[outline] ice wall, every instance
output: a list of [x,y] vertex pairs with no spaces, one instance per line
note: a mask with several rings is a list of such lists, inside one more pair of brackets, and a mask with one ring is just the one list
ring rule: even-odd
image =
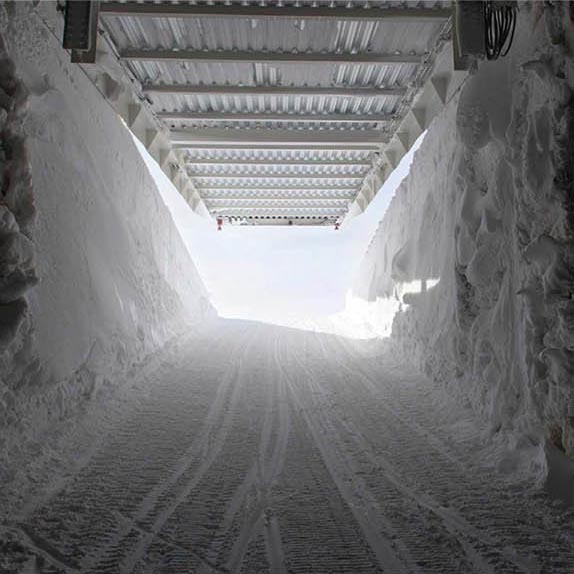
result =
[[401,299],[401,310],[394,318],[393,339],[406,358],[416,360],[427,374],[450,385],[490,418],[494,431],[520,427],[544,434],[559,448],[574,456],[574,249],[574,167],[573,35],[572,14],[567,3],[520,5],[516,39],[509,57],[495,62],[483,62],[431,128],[415,158],[410,175],[399,188],[364,259],[353,292],[371,301],[387,297]]
[[[34,2],[0,4],[0,28],[10,59],[0,56],[0,121],[9,126],[2,131],[3,198],[0,204],[0,344],[0,479],[10,479],[13,468],[21,468],[37,441],[43,441],[56,422],[68,419],[93,398],[121,383],[127,370],[164,344],[213,311],[199,276],[127,128],[77,65],[69,63],[69,56],[34,9]],[[7,273],[20,273],[28,288],[37,275],[40,283],[27,293],[28,306],[21,297],[25,289],[7,289]],[[37,213],[36,225],[32,225],[31,181],[31,170]],[[8,88],[14,72],[22,79],[22,89]],[[23,87],[29,92],[26,115],[23,111]],[[32,235],[36,251],[35,265],[32,256]],[[18,135],[20,127],[26,142]]]

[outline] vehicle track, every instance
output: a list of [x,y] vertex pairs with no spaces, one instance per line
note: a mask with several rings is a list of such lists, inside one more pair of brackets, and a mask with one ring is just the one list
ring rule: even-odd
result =
[[[401,495],[397,499],[404,503],[410,502],[431,528],[429,539],[449,541],[454,557],[457,551],[470,562],[463,567],[481,572],[565,572],[564,551],[559,515],[552,536],[548,536],[543,518],[551,511],[548,500],[540,507],[528,493],[527,483],[510,489],[469,455],[480,446],[479,426],[476,422],[471,433],[463,438],[455,450],[435,434],[439,426],[434,405],[428,399],[437,397],[437,390],[429,392],[432,383],[403,367],[401,376],[393,382],[394,375],[387,373],[382,375],[380,363],[371,373],[365,373],[364,363],[349,353],[340,339],[320,337],[318,343],[346,377],[331,378],[322,385],[332,393],[330,411],[347,430],[347,436],[354,440],[349,453],[366,455],[374,470],[365,474],[375,494],[385,482],[391,482]],[[447,566],[428,559],[433,554],[426,548],[417,562],[427,571],[447,572]],[[413,515],[399,538],[416,546],[419,540],[413,537]],[[443,400],[449,402],[453,413],[461,414],[461,409],[443,395]],[[331,341],[336,349],[324,350],[325,341]],[[574,559],[574,547],[569,547],[570,564]],[[387,360],[387,366],[396,371],[396,365]],[[427,421],[426,429],[416,421]],[[373,448],[383,444],[385,449]],[[417,556],[416,548],[411,554]],[[544,545],[537,548],[537,542]]]
[[568,526],[573,513],[549,504],[542,494],[533,495],[526,484],[505,482],[474,454],[483,445],[480,422],[424,378],[388,356],[372,355],[362,343],[349,343],[337,337],[253,323],[220,320],[150,367],[143,378],[128,388],[114,407],[119,413],[102,432],[101,444],[87,445],[89,457],[65,481],[57,476],[16,521],[26,546],[48,558],[44,572],[161,574],[188,573],[291,574],[374,574],[472,574],[566,574],[574,560],[573,538]]

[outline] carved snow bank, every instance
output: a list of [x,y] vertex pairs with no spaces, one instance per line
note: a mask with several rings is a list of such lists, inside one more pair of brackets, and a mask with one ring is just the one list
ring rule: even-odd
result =
[[32,236],[35,213],[31,171],[25,139],[22,128],[27,108],[27,91],[24,85],[16,76],[14,62],[8,57],[2,37],[0,37],[0,236],[0,353],[4,353],[17,336],[28,309],[25,294],[37,283],[34,255],[35,251]]
[[[535,442],[543,435],[559,449],[574,457],[574,121],[572,38],[567,35],[571,27],[566,3],[521,6],[515,42],[508,59],[482,64],[462,89],[459,96],[434,123],[414,160],[410,175],[399,188],[365,258],[354,288],[355,294],[371,299],[399,296],[402,310],[395,317],[392,334],[397,346],[409,360],[415,359],[426,373],[457,390],[490,419],[493,431],[525,429]],[[417,280],[422,282],[420,293],[400,298],[399,286]],[[431,289],[421,288],[429,278],[441,280]]]
[[[55,3],[16,2],[0,4],[0,27],[11,61],[0,56],[0,115],[4,126],[0,133],[3,202],[0,206],[0,320],[3,326],[0,342],[12,340],[0,357],[0,508],[13,485],[19,498],[25,492],[32,465],[50,464],[50,453],[57,452],[57,438],[65,428],[72,432],[85,410],[122,386],[146,359],[171,340],[196,328],[196,324],[213,313],[203,283],[127,127],[78,65],[70,63],[69,56],[41,16],[41,11],[55,12]],[[41,280],[28,295],[28,312],[23,294],[36,282],[35,273]],[[31,188],[32,173],[37,213],[35,224]],[[29,92],[27,114],[24,107],[24,84]],[[36,264],[33,257],[32,227],[36,249]],[[24,83],[14,82],[14,70]]]

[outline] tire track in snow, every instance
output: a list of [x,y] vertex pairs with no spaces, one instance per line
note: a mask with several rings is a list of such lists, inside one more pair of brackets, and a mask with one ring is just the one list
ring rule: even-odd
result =
[[[269,442],[266,438],[271,430],[269,410],[259,403],[261,398],[267,396],[266,407],[276,404],[270,392],[274,390],[264,369],[260,368],[262,362],[256,354],[250,363],[251,368],[247,370],[248,380],[242,394],[242,401],[225,447],[212,470],[180,506],[165,526],[164,536],[173,541],[179,538],[184,547],[196,547],[203,563],[197,566],[196,572],[227,571],[237,571],[249,544],[250,536],[246,536],[246,520],[254,520],[250,513],[244,513],[245,501],[261,496],[258,489],[260,461]],[[263,351],[256,345],[254,351],[265,356],[264,347],[268,340],[261,335]],[[245,434],[251,424],[257,428],[262,417],[261,429]],[[222,486],[215,491],[209,486],[218,480]],[[211,531],[206,535],[205,528],[209,523]],[[264,504],[261,508],[260,515],[265,516]],[[250,460],[254,461],[247,467],[245,462]],[[230,555],[232,562],[229,566]]]
[[[357,485],[354,468],[347,457],[340,450],[340,441],[334,428],[323,416],[322,409],[316,409],[311,416],[300,396],[301,392],[285,370],[283,366],[284,360],[279,360],[278,364],[282,369],[293,401],[300,410],[318,448],[329,473],[346,503],[351,510],[366,540],[376,556],[382,571],[390,570],[394,574],[407,574],[409,570],[403,561],[398,556],[392,544],[382,535],[383,529],[376,503],[363,484]],[[297,373],[307,373],[307,382],[312,390],[316,392],[319,390],[311,374],[304,364],[300,362],[294,353]]]
[[[423,517],[421,511],[421,499],[418,494],[404,489],[401,480],[389,481],[388,473],[393,474],[392,466],[387,464],[385,468],[380,465],[380,457],[365,460],[364,456],[369,450],[369,446],[364,440],[356,440],[361,436],[357,429],[350,426],[347,417],[342,420],[333,415],[334,411],[328,403],[325,392],[312,368],[307,370],[309,378],[308,383],[314,391],[314,395],[327,402],[314,410],[323,431],[321,435],[329,436],[331,442],[339,445],[341,449],[341,458],[346,458],[350,472],[355,474],[349,480],[361,498],[370,499],[370,506],[376,510],[380,524],[396,542],[402,556],[408,564],[409,571],[431,571],[458,573],[462,567],[466,570],[471,569],[471,564],[461,564],[453,559],[453,554],[460,542],[457,536],[450,539],[447,532],[439,533],[440,524],[435,520]],[[383,510],[397,506],[397,501],[401,501],[399,509],[395,509],[392,524],[382,518]],[[375,479],[370,486],[365,483],[375,468]],[[409,519],[402,524],[397,521],[397,516],[408,515]],[[394,433],[388,433],[386,438],[392,440]],[[323,354],[330,356],[327,350],[323,347]],[[438,544],[438,534],[443,544]],[[410,542],[410,546],[405,546],[404,541]],[[411,554],[416,563],[409,559]],[[420,535],[426,530],[427,536]],[[441,547],[448,542],[447,548]],[[295,354],[295,361],[300,362]],[[450,547],[454,542],[455,548]]]
[[[517,504],[513,497],[502,496],[495,476],[482,477],[467,459],[457,465],[452,465],[453,451],[445,447],[437,448],[440,439],[427,440],[433,434],[416,423],[414,432],[409,433],[410,421],[424,418],[432,409],[422,407],[411,391],[401,402],[388,392],[381,394],[381,385],[377,378],[380,374],[380,364],[375,373],[368,375],[346,348],[347,361],[352,359],[355,368],[351,371],[340,352],[334,354],[341,370],[348,372],[348,381],[362,379],[370,395],[382,397],[376,415],[376,425],[378,434],[387,423],[386,435],[397,437],[399,444],[386,459],[404,468],[395,470],[395,483],[399,485],[412,485],[403,492],[407,496],[414,497],[418,505],[441,518],[447,529],[455,536],[478,571],[539,572],[545,568],[532,555],[532,541],[525,547],[523,533],[531,528],[528,523],[533,519],[532,499],[528,498],[527,508]],[[432,456],[424,458],[424,463],[405,471],[405,462],[415,458],[417,450],[426,443]],[[365,431],[369,428],[367,414],[362,410],[360,430]],[[522,531],[522,535],[513,540],[504,534],[513,528]],[[465,511],[466,519],[457,508],[471,504],[472,512]],[[435,493],[448,498],[447,503],[443,505],[435,499]],[[540,554],[547,555],[548,537],[540,536],[545,542]],[[421,484],[433,489],[433,497],[427,492],[420,492]],[[540,521],[548,510],[546,506],[540,509]],[[361,435],[356,428],[349,432],[353,436]],[[558,557],[561,553],[558,545],[554,551]],[[392,476],[387,464],[385,475]],[[437,423],[429,418],[430,428]],[[553,540],[561,539],[557,532]],[[339,340],[337,346],[344,347]],[[389,427],[390,419],[395,422]],[[476,441],[477,430],[473,434]],[[415,482],[410,478],[414,474]],[[520,528],[515,528],[521,522]]]
[[176,361],[158,368],[157,383],[151,378],[135,388],[129,414],[88,466],[64,490],[30,515],[29,525],[37,541],[63,559],[71,572],[155,574],[228,572],[309,574],[316,573],[363,574],[378,572],[509,574],[537,571],[537,564],[523,553],[530,544],[536,553],[548,544],[548,556],[539,561],[541,573],[570,574],[556,533],[568,524],[528,523],[544,518],[532,498],[512,501],[513,493],[472,462],[472,453],[463,452],[478,445],[478,431],[468,424],[463,437],[448,441],[444,431],[435,428],[438,396],[422,378],[401,367],[365,361],[359,349],[350,349],[341,339],[261,325],[220,323],[224,331],[215,348],[212,343],[213,332],[198,339],[202,349],[183,349]]
[[[84,568],[102,573],[101,564],[106,562],[109,555],[117,556],[118,551],[123,551],[126,537],[136,524],[142,534],[134,547],[121,561],[121,572],[131,572],[153,540],[159,533],[178,507],[203,478],[219,455],[230,428],[232,419],[238,408],[238,398],[241,388],[242,363],[255,337],[255,331],[249,331],[243,343],[236,346],[229,360],[230,365],[217,390],[216,396],[209,409],[203,426],[198,435],[180,458],[168,479],[156,484],[143,501],[136,512],[104,549],[98,550],[90,561],[83,564]],[[193,464],[199,461],[198,466]]]
[[[259,442],[257,459],[231,500],[218,532],[221,537],[228,536],[236,521],[240,519],[242,523],[224,567],[227,572],[238,572],[251,543],[262,534],[267,552],[267,558],[273,573],[282,574],[285,570],[278,523],[274,517],[270,516],[272,504],[271,490],[281,472],[289,435],[289,409],[285,398],[284,384],[279,378],[274,385],[275,373],[272,368],[276,364],[272,362],[263,373],[267,375],[262,382],[267,388],[261,389],[267,396]],[[209,554],[212,562],[222,555],[220,545],[212,545]],[[244,507],[248,496],[254,492],[255,501],[254,507],[246,512]],[[275,354],[276,336],[267,338],[272,342],[272,349],[265,353],[267,357]],[[198,574],[205,574],[208,570],[205,566]],[[275,418],[277,429],[276,436],[273,436]],[[279,404],[278,413],[274,414],[274,408]],[[246,516],[240,517],[241,512],[245,512]]]
[[[24,523],[37,508],[45,506],[73,482],[77,476],[91,460],[97,451],[102,446],[104,438],[109,435],[111,431],[100,434],[87,448],[83,449],[81,456],[76,454],[65,470],[65,474],[52,482],[48,482],[40,491],[33,494],[27,494],[27,501],[14,520],[18,523]],[[139,385],[144,384],[151,375],[169,362],[173,362],[181,353],[181,349],[191,345],[200,337],[199,332],[193,332],[192,334],[172,340],[163,348],[148,356],[140,363],[133,366],[126,375],[126,383],[116,390],[114,396],[115,400],[124,398]],[[82,421],[82,427],[96,426],[94,422],[96,416],[100,427],[102,418],[106,418],[106,424],[110,429],[119,422],[114,419],[125,417],[125,412],[102,413],[97,407],[91,409],[85,417],[90,422]],[[202,336],[211,335],[211,324],[200,325]],[[49,463],[54,454],[50,449],[44,456]],[[46,478],[53,478],[53,469],[41,469],[49,473]],[[82,429],[69,431],[67,435],[81,433]],[[40,459],[36,464],[37,469],[43,463]]]
[[[270,492],[281,474],[289,438],[290,419],[289,408],[285,391],[285,383],[280,373],[276,373],[278,336],[276,331],[273,338],[272,352],[275,380],[274,390],[277,391],[269,396],[278,406],[278,422],[277,435],[272,442],[271,435],[271,428],[268,417],[266,417],[261,439],[259,452],[256,487],[258,492],[259,503],[256,511],[250,520],[252,525],[242,541],[237,553],[233,555],[228,564],[229,571],[235,572],[241,564],[250,541],[256,538],[262,527],[264,531],[264,537],[269,563],[273,573],[282,574],[286,572],[279,525],[276,517],[269,513],[272,506],[272,496]],[[269,404],[267,413],[272,412],[273,404]],[[270,456],[267,450],[271,450]]]
[[[168,369],[159,371],[157,376],[165,380],[166,373],[180,372],[184,380],[168,386],[155,387],[152,379],[145,387],[137,389],[135,415],[117,427],[111,442],[98,454],[79,479],[77,487],[73,484],[59,499],[41,509],[40,524],[31,525],[36,530],[38,526],[42,535],[57,545],[58,549],[81,564],[83,572],[98,563],[100,557],[103,562],[98,571],[106,572],[130,550],[128,542],[133,545],[137,542],[130,533],[132,522],[128,517],[155,482],[161,484],[163,479],[169,482],[166,472],[181,455],[181,447],[197,434],[193,429],[201,424],[204,414],[196,403],[210,404],[216,387],[199,386],[187,376],[201,379],[204,360],[200,361],[187,372],[180,363],[191,358],[186,354]],[[210,373],[216,375],[212,365],[206,364]],[[191,419],[187,416],[188,408],[194,409]],[[223,342],[225,347],[229,340],[229,332]],[[241,355],[242,351],[240,347],[236,354]]]
[[[452,473],[452,455],[441,465],[432,464],[432,471],[425,473],[424,480],[420,480],[420,475],[428,465],[429,456],[424,459],[424,464],[420,464],[402,474],[395,468],[397,463],[405,464],[405,461],[420,460],[423,453],[430,446],[426,433],[412,432],[412,419],[397,416],[399,405],[393,404],[393,408],[389,408],[389,395],[384,393],[384,400],[377,404],[377,427],[379,432],[386,426],[385,434],[389,437],[394,437],[396,442],[415,435],[418,440],[407,447],[403,444],[391,457],[373,453],[362,435],[368,428],[363,410],[360,431],[347,416],[341,424],[346,427],[356,443],[357,447],[375,467],[383,470],[383,475],[395,488],[406,504],[410,502],[411,512],[425,513],[428,517],[425,521],[434,532],[435,542],[438,536],[443,539],[449,533],[470,561],[469,568],[473,566],[481,572],[495,572],[494,568],[475,546],[483,546],[489,551],[504,557],[506,561],[504,564],[505,572],[529,572],[538,571],[536,565],[516,558],[516,553],[510,553],[504,548],[496,549],[496,541],[486,533],[471,525],[451,508],[447,508],[432,498],[428,493],[419,491],[422,484],[432,484],[432,480],[439,476],[446,487],[441,490],[452,490],[452,486],[468,479],[465,473]],[[347,363],[341,359],[341,353],[336,353],[338,368],[347,372],[350,382],[360,379],[371,397],[376,398],[378,384],[367,377],[355,358],[353,371],[349,369]],[[446,565],[429,563],[429,550],[425,548],[423,552],[415,551],[418,562],[439,572],[445,571]],[[403,540],[413,539],[408,530],[413,530],[409,525],[400,535]],[[437,459],[444,454],[444,449],[439,448],[429,460]],[[468,538],[474,538],[474,545],[470,544]],[[413,482],[410,477],[414,475],[418,479]],[[436,532],[437,526],[442,530],[442,534]],[[433,533],[429,531],[429,539],[433,538]],[[460,469],[465,467],[461,465],[456,466]],[[355,386],[355,393],[360,390]],[[391,418],[395,424],[390,424]],[[374,485],[375,492],[378,486]]]

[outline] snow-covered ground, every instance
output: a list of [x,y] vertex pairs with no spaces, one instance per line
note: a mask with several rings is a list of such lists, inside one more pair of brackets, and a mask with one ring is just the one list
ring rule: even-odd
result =
[[[29,572],[152,573],[332,573],[453,574],[570,573],[574,557],[573,510],[552,505],[542,493],[533,496],[530,474],[516,475],[522,461],[516,456],[494,462],[482,439],[479,418],[417,372],[392,358],[378,342],[357,341],[247,321],[218,319],[167,348],[116,399],[90,413],[100,427],[96,442],[76,430],[61,461],[45,459],[37,468],[36,480],[4,528],[4,571],[26,564]],[[533,465],[544,461],[529,459],[534,447],[525,443],[521,454]]]
[[514,46],[506,59],[482,64],[441,116],[436,119],[415,158],[412,171],[395,196],[363,261],[353,294],[369,302],[376,329],[384,329],[378,309],[401,308],[393,323],[393,338],[406,359],[416,362],[424,373],[437,378],[487,416],[494,433],[521,430],[542,447],[544,436],[560,450],[574,456],[574,300],[574,258],[572,209],[574,118],[574,75],[572,14],[568,3],[559,2],[545,7],[543,3],[521,4]]
[[[36,260],[34,266],[30,241],[13,231],[9,262],[3,258],[1,291],[5,296],[13,277],[5,274],[20,263],[20,275],[30,283],[36,274],[40,283],[28,293],[29,311],[17,334],[7,338],[0,357],[0,479],[16,480],[15,471],[36,452],[52,424],[77,412],[80,406],[98,396],[106,388],[119,384],[127,371],[193,322],[213,312],[201,280],[127,128],[93,86],[80,67],[69,62],[69,56],[34,11],[32,3],[0,3],[0,31],[18,75],[29,93],[26,116],[8,117],[11,126],[27,135],[26,149],[7,145],[8,132],[3,132],[2,152],[16,156],[5,167],[24,207],[13,206],[12,189],[1,206],[3,234],[12,221],[7,210],[12,209],[23,231],[35,242]],[[26,171],[30,157],[37,218],[34,226],[25,210],[30,193]],[[0,59],[0,85],[7,86],[14,66],[10,59]],[[2,319],[10,311],[3,298]],[[0,97],[2,109],[9,105]],[[10,101],[20,98],[19,91]],[[3,335],[7,330],[3,319]]]

